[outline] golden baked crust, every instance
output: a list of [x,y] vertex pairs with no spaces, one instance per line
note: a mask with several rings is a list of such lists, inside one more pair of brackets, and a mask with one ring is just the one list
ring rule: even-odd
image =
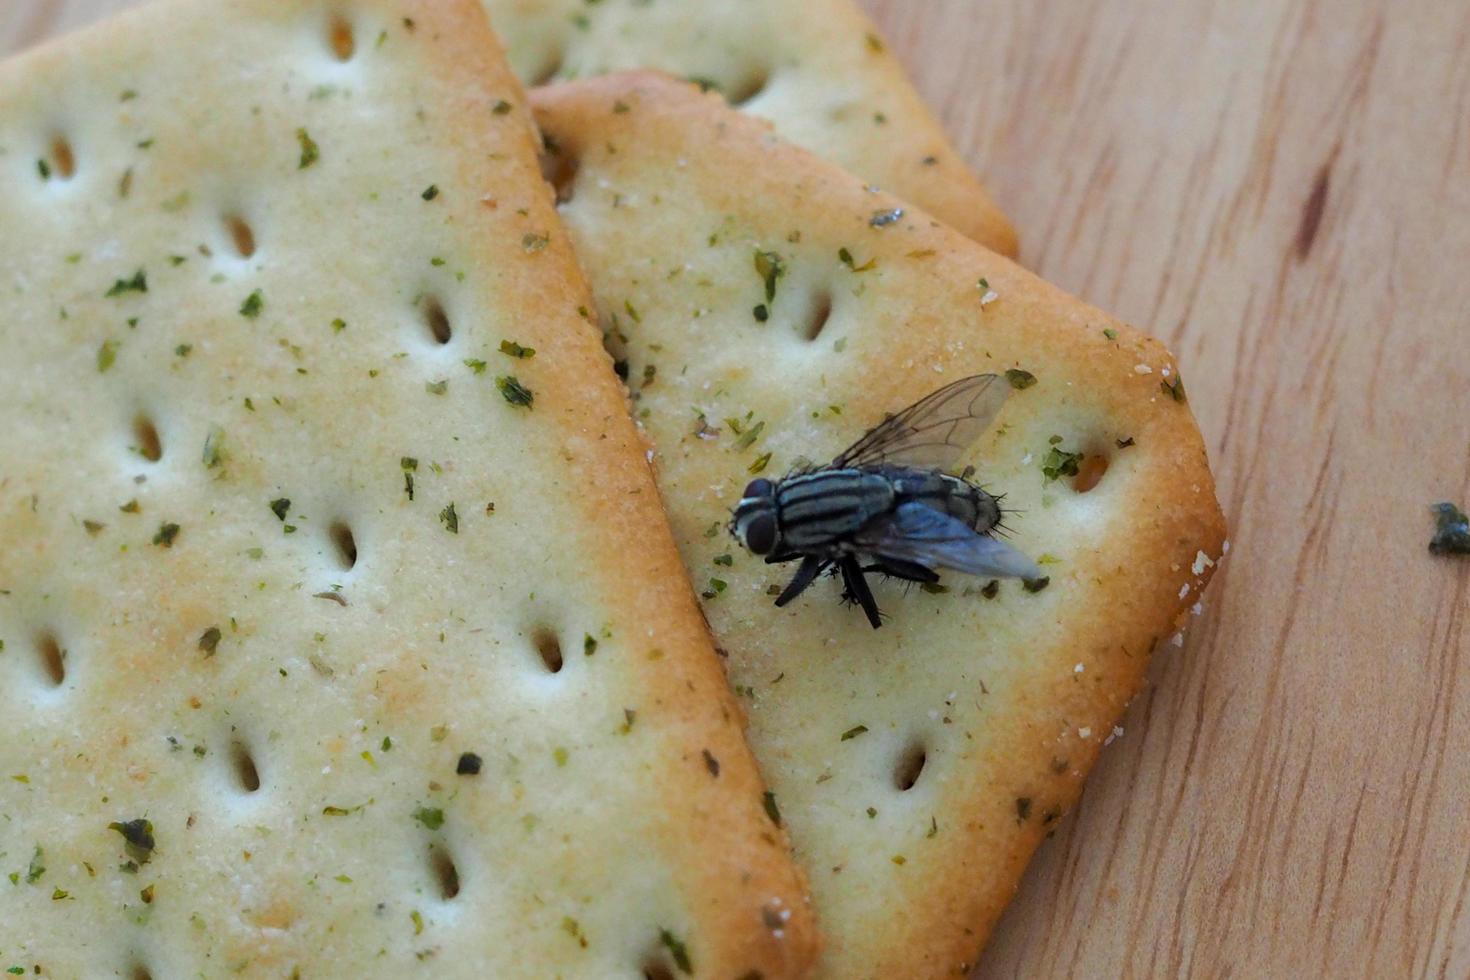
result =
[[[1224,528],[1206,458],[1173,358],[1157,341],[1063,293],[897,200],[772,136],[765,128],[687,85],[643,72],[552,87],[532,93],[539,124],[560,151],[549,166],[562,188],[561,214],[591,283],[610,346],[625,363],[636,413],[657,446],[658,481],[684,558],[751,722],[750,737],[808,872],[826,947],[819,974],[839,978],[961,976],[969,969],[1034,848],[1077,796],[1084,776],[1142,679],[1151,650],[1177,635],[1222,553]],[[947,382],[973,373],[1023,371],[994,431],[975,448],[976,479],[1004,496],[1011,542],[1044,564],[1050,585],[1037,592],[945,574],[942,595],[882,582],[874,587],[889,619],[878,632],[838,601],[836,583],[820,581],[787,608],[775,609],[770,596],[792,573],[741,551],[723,526],[752,473],[776,477],[801,460],[827,461],[873,424]],[[757,252],[780,256],[773,302],[758,267]],[[1063,453],[1084,453],[1075,479]],[[1095,487],[1079,485],[1107,465]]]
[[815,953],[809,912],[782,833],[767,816],[758,774],[664,521],[641,443],[584,309],[590,301],[540,175],[523,94],[496,52],[481,8],[468,0],[176,1],[152,5],[0,67],[0,590],[0,775],[0,960],[49,976],[637,976],[643,971],[710,976],[798,976]]
[[1016,231],[963,161],[873,24],[852,0],[598,0],[484,0],[498,34],[504,39],[511,65],[528,85],[636,68],[657,69],[712,85],[747,112],[772,121],[780,135],[915,203],[982,244],[1013,257],[1017,249]]

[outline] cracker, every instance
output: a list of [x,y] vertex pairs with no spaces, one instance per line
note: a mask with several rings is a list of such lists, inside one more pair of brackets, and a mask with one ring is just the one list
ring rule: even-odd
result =
[[0,863],[0,965],[55,976],[679,976],[798,975],[814,951],[808,910],[672,543],[640,443],[584,310],[589,300],[539,174],[523,94],[496,54],[482,10],[466,1],[291,3],[239,0],[153,5],[0,67],[0,492],[0,713]]
[[[1077,797],[1084,777],[1141,681],[1151,652],[1177,635],[1222,553],[1223,526],[1203,445],[1173,358],[1157,341],[1061,292],[919,212],[796,148],[690,86],[642,73],[552,87],[533,94],[539,125],[561,150],[552,169],[561,185],[562,213],[641,420],[657,446],[659,481],[681,551],[751,721],[750,736],[809,876],[826,947],[819,974],[840,978],[956,976],[969,969],[1033,850]],[[1039,591],[945,573],[939,593],[874,582],[887,622],[875,632],[826,579],[781,610],[771,600],[795,568],[769,565],[742,550],[726,531],[730,510],[755,472],[775,479],[802,460],[826,462],[876,423],[953,379],[1019,371],[997,426],[969,454],[980,482],[1005,496],[1010,541],[1043,565],[1050,582]]]
[[512,66],[527,85],[648,67],[702,82],[752,114],[770,120],[783,137],[823,155],[872,182],[910,200],[990,248],[1014,257],[1018,248],[1015,230],[959,155],[871,21],[851,0],[658,0],[599,0],[484,0],[498,34],[504,39]]

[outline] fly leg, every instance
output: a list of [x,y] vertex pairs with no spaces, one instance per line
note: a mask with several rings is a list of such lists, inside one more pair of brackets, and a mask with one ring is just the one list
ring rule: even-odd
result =
[[876,571],[892,577],[912,582],[933,584],[938,582],[940,577],[938,573],[923,565],[898,559],[880,557],[876,557],[873,564],[864,567],[863,572]]
[[863,609],[873,629],[881,628],[881,615],[875,600],[864,576],[864,571],[854,556],[847,556],[842,559],[839,566],[845,587],[845,597],[856,601]]
[[795,575],[774,602],[777,607],[784,606],[804,591],[831,562],[811,556],[806,556],[803,560]]

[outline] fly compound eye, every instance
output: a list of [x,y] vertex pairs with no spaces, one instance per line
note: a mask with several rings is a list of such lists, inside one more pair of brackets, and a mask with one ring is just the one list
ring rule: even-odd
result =
[[746,523],[744,539],[747,548],[753,553],[759,555],[767,554],[774,548],[776,537],[776,524],[774,516],[770,514],[760,514]]
[[769,497],[773,492],[773,484],[767,479],[762,478],[751,481],[746,487],[743,493],[743,497],[750,498]]

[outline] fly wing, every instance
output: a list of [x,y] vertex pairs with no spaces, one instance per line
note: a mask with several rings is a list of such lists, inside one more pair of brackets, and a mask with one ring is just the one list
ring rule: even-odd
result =
[[934,392],[873,428],[832,462],[834,467],[860,467],[884,464],[921,468],[948,469],[990,426],[1009,393],[1009,386],[996,374],[982,374],[961,379]]
[[1040,568],[1019,550],[997,539],[978,533],[962,522],[916,501],[899,505],[892,513],[867,524],[855,537],[855,543],[862,549],[875,555],[919,564],[929,568],[943,567],[978,576],[1036,579],[1042,576]]

